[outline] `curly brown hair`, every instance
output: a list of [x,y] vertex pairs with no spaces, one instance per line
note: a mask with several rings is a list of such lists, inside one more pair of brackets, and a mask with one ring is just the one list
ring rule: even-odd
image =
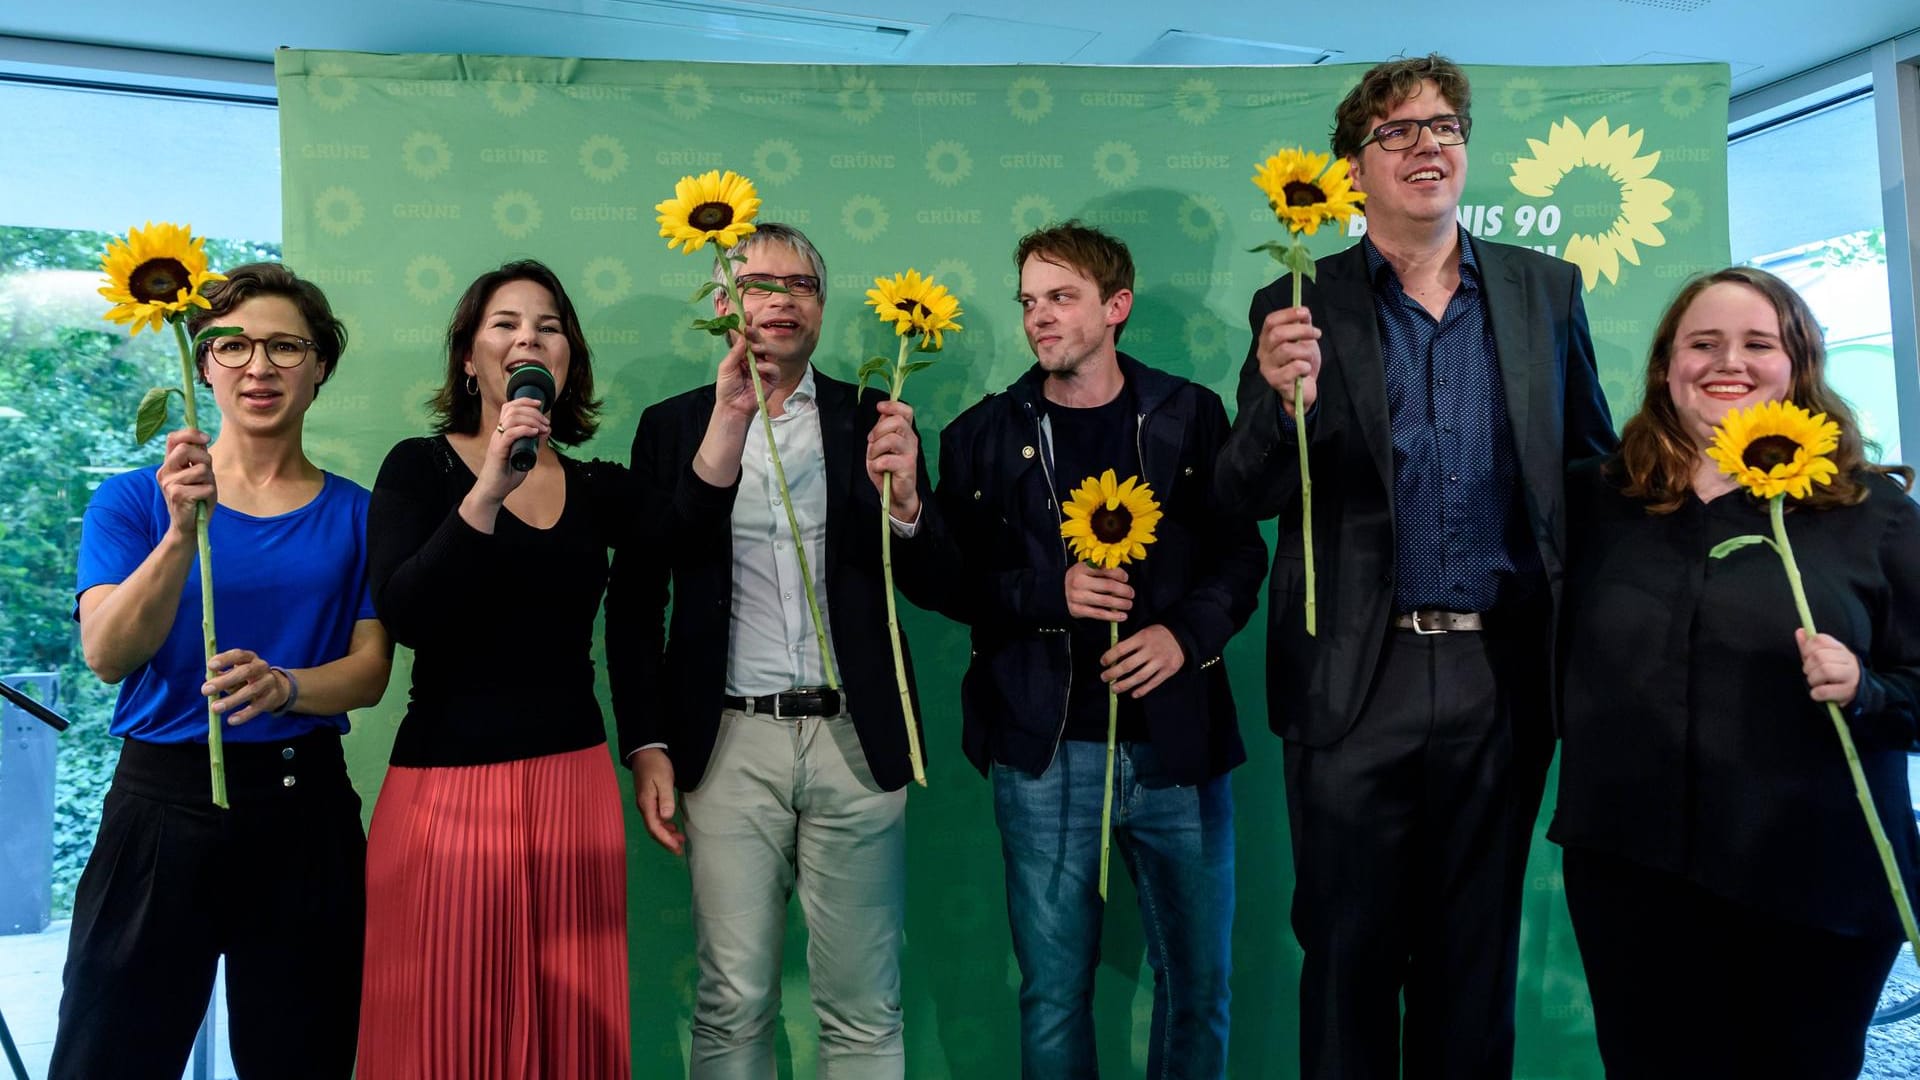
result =
[[1400,58],[1383,62],[1368,70],[1336,108],[1334,129],[1331,134],[1331,151],[1337,158],[1357,155],[1376,123],[1376,118],[1385,116],[1402,103],[1418,95],[1424,82],[1431,81],[1457,114],[1463,118],[1470,117],[1471,91],[1468,77],[1458,65],[1442,55],[1436,53],[1418,58]]
[[1840,428],[1838,447],[1831,456],[1838,470],[1829,485],[1817,485],[1796,504],[1812,508],[1857,505],[1868,496],[1860,477],[1871,472],[1891,476],[1911,490],[1915,471],[1905,465],[1879,466],[1868,461],[1869,449],[1876,449],[1860,435],[1858,422],[1848,403],[1827,383],[1824,341],[1819,324],[1803,298],[1781,279],[1756,267],[1736,266],[1692,278],[1682,287],[1661,318],[1651,345],[1639,411],[1623,425],[1615,474],[1624,480],[1623,493],[1647,502],[1648,513],[1663,514],[1678,510],[1692,490],[1692,477],[1703,455],[1674,405],[1668,382],[1678,325],[1693,302],[1710,286],[1727,283],[1743,285],[1765,296],[1779,317],[1782,347],[1791,361],[1787,400],[1814,413],[1823,413]]

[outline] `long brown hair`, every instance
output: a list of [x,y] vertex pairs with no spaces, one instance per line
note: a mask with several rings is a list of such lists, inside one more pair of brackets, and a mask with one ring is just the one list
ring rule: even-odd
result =
[[1752,267],[1736,266],[1693,278],[1682,287],[1661,318],[1651,346],[1640,410],[1622,427],[1619,466],[1625,477],[1624,494],[1647,501],[1649,513],[1665,514],[1679,508],[1692,489],[1692,478],[1702,454],[1677,412],[1668,382],[1678,324],[1692,304],[1707,289],[1723,282],[1746,286],[1766,297],[1778,316],[1782,347],[1791,361],[1787,400],[1836,423],[1840,430],[1838,447],[1830,456],[1839,470],[1828,485],[1818,485],[1798,504],[1813,508],[1856,505],[1868,496],[1860,475],[1869,472],[1896,477],[1910,490],[1915,472],[1910,467],[1872,465],[1853,410],[1827,382],[1823,334],[1807,303],[1789,285],[1770,273]]

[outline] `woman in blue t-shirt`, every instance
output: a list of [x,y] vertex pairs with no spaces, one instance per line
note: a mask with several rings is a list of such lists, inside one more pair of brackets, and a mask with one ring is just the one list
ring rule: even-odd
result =
[[[190,320],[192,333],[214,324],[241,330],[203,346],[196,362],[223,415],[218,441],[192,429],[172,432],[160,468],[120,474],[100,486],[85,511],[76,592],[84,658],[100,679],[121,685],[110,731],[125,740],[91,856],[78,888],[50,1077],[179,1076],[207,1007],[218,958],[226,956],[231,1054],[241,1076],[348,1077],[354,1066],[364,919],[364,833],[340,748],[349,710],[377,703],[390,675],[391,646],[368,598],[364,545],[368,491],[311,463],[301,445],[305,413],[337,365],[347,337],[319,288],[276,264],[249,264],[206,290],[212,307]],[[220,655],[205,661],[194,505],[213,503],[209,530]],[[223,719],[229,810],[212,806],[207,745],[207,698]]]

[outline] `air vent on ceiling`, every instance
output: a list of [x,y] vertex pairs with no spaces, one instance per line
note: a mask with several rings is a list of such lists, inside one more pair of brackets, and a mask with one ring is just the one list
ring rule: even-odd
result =
[[892,19],[884,21],[796,7],[731,0],[461,0],[465,2],[652,25],[707,37],[771,40],[826,47],[870,55],[892,55],[914,32],[925,29],[925,25]]
[[1251,39],[1227,37],[1176,30],[1167,31],[1141,54],[1135,62],[1150,65],[1191,66],[1247,66],[1319,64],[1343,55],[1339,50]]

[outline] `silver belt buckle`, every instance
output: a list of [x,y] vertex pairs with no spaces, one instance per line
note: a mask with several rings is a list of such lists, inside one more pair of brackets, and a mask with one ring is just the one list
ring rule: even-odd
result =
[[787,719],[783,714],[781,706],[783,697],[785,692],[777,692],[772,695],[773,701],[772,716],[777,721],[781,721]]
[[1437,625],[1430,629],[1422,626],[1422,614],[1431,615],[1436,622],[1442,621],[1445,613],[1438,611],[1429,611],[1415,610],[1409,614],[1416,635],[1428,636],[1444,634],[1449,631],[1443,626]]

